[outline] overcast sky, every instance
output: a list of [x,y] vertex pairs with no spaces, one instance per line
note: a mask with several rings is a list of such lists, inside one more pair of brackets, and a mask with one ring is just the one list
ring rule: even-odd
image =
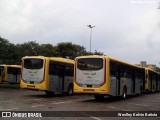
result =
[[74,44],[78,44],[85,47],[88,52],[90,48],[90,29],[87,25],[97,26],[92,29],[92,52],[96,50],[102,52],[107,55],[119,58],[131,63],[138,63],[141,61],[145,60],[149,63],[159,66],[160,58],[160,9],[156,9],[159,7],[160,0],[0,0],[0,37],[7,39],[12,43],[16,44],[31,41],[35,41],[40,44],[50,44],[55,45],[60,42],[71,42]]

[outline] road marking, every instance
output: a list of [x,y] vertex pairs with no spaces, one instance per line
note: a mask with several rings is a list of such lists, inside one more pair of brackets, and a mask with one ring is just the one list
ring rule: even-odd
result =
[[62,104],[72,102],[74,101],[64,101],[66,102],[61,102],[51,103],[54,104]]
[[7,102],[5,103],[12,102],[14,101],[0,101],[0,103],[4,103]]
[[30,106],[33,107],[40,107],[45,105],[32,105],[34,106]]
[[0,111],[8,111],[13,110],[17,110],[19,108],[11,108],[9,109],[0,109]]
[[102,119],[95,117],[89,117],[96,120],[102,120]]
[[44,100],[44,98],[39,98],[41,99],[29,99],[32,100]]
[[27,99],[22,101],[30,101],[34,100],[37,101],[41,100],[41,101],[46,99],[43,98],[39,98],[41,99]]
[[[144,101],[147,102],[154,103],[158,103],[160,100],[160,99],[156,99],[157,101],[155,101],[147,99],[143,100],[144,99],[139,99],[144,102]],[[154,100],[155,100],[155,99],[154,99]]]
[[119,110],[124,111],[130,111],[130,110],[118,108],[119,107],[107,106],[106,107]]
[[140,104],[128,102],[125,102],[125,103],[133,105],[141,106],[145,106],[148,107],[150,105]]
[[75,101],[75,102],[79,102],[87,100],[87,101],[90,100],[96,100],[93,98],[84,98],[86,99],[76,100]]

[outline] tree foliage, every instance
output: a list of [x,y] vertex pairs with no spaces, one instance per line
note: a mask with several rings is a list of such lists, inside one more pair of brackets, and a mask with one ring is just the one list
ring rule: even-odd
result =
[[10,43],[9,41],[0,37],[0,64],[5,64],[3,63],[8,64],[15,64],[16,62],[16,56],[15,45]]
[[16,45],[11,43],[7,40],[3,38],[0,37],[0,64],[20,64],[21,60],[22,57],[27,56],[44,56],[51,57],[55,56],[62,57],[68,57],[72,59],[73,59],[78,56],[87,55],[91,54],[91,55],[95,54],[102,55],[104,54],[102,52],[98,52],[96,51],[92,53],[86,51],[86,49],[82,46],[75,44],[70,43],[72,42],[64,42],[58,43],[58,44],[54,46],[51,44],[40,44],[35,41],[32,41],[26,42],[22,44],[16,44]]
[[73,59],[77,56],[84,55],[88,54],[87,53],[84,47],[82,46],[78,46],[80,45],[73,44],[70,42],[64,43],[66,42],[60,42],[62,43],[58,43],[58,45],[56,47],[57,56],[66,57],[72,58]]

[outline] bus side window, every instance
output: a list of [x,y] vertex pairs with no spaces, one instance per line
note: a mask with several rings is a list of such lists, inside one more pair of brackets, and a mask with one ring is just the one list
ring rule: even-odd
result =
[[124,72],[121,72],[120,76],[123,77],[124,77]]
[[110,63],[110,76],[113,77],[117,77],[117,70],[116,65],[112,60]]
[[126,65],[122,65],[121,68],[120,73],[121,77],[127,78],[131,78],[131,68],[130,67]]
[[125,73],[125,69],[124,66],[121,66],[120,71],[120,77],[123,78]]
[[129,68],[127,69],[126,70],[124,77],[127,78],[131,78],[132,74],[131,69]]
[[74,70],[73,66],[66,66],[65,71],[65,76],[73,76],[74,72]]
[[52,62],[50,62],[49,65],[49,75],[58,75],[58,65],[56,63]]
[[110,75],[111,77],[115,77],[116,75],[116,70],[114,68],[110,68]]

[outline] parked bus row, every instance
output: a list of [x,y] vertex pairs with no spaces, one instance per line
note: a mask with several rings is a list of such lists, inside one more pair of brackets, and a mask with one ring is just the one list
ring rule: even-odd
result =
[[[102,56],[92,55],[90,56],[84,56],[78,57],[74,60],[66,59],[67,58],[54,57],[32,56],[27,56],[22,58],[22,65],[21,74],[20,87],[26,89],[37,90],[41,90],[46,92],[46,94],[58,94],[67,93],[71,96],[73,93],[82,93],[93,94],[96,99],[102,99],[105,95],[112,96],[121,96],[125,99],[127,95],[131,95],[140,94],[146,92],[151,92],[160,91],[160,73],[148,68],[146,68],[131,64],[121,60],[107,56]],[[4,66],[0,66],[0,72],[1,78],[0,76],[1,81],[7,81],[7,79],[9,83],[15,82],[19,82],[20,74],[20,66],[18,66],[17,71],[10,68],[11,66],[7,67],[3,65]],[[9,77],[3,77],[8,76]]]
[[95,98],[96,99],[100,99],[104,98],[105,95],[114,96],[121,96],[125,99],[127,95],[131,95],[140,94],[144,92],[150,92],[159,91],[160,89],[160,75],[159,73],[148,68],[145,68],[130,64],[121,60],[107,56],[84,56],[82,57],[77,57],[75,60],[75,73],[74,88],[74,92],[77,93],[83,93],[94,94]]
[[0,83],[10,83],[19,84],[20,82],[21,68],[21,66],[19,65],[0,65]]
[[57,58],[43,57],[39,56],[39,57],[34,56],[30,57],[24,57],[22,60],[22,79],[20,84],[21,88],[31,89],[44,90],[47,94],[56,93],[61,93],[66,92],[71,95],[73,92],[73,85],[74,87],[74,93],[81,93],[94,94],[96,99],[102,99],[105,95],[114,96],[122,96],[124,99],[128,95],[140,94],[144,92],[152,92],[160,90],[160,74],[157,72],[148,68],[145,68],[138,66],[107,56],[96,56],[92,55],[94,56],[90,56],[76,57],[75,61],[63,58]]

